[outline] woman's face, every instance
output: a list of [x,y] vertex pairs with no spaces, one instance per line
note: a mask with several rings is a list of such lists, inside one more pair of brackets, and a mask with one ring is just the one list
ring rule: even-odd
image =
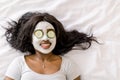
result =
[[36,26],[32,36],[32,43],[35,49],[36,50],[44,54],[49,54],[51,51],[52,53],[52,51],[54,48],[56,44],[56,36],[54,26],[53,28],[52,24],[49,24],[51,23],[44,21],[40,21],[42,22],[39,22]]

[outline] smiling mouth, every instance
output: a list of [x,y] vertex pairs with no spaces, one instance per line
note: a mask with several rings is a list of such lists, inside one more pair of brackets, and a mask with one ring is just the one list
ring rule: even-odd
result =
[[43,49],[47,49],[50,48],[51,44],[50,42],[46,42],[44,41],[40,43],[40,45]]

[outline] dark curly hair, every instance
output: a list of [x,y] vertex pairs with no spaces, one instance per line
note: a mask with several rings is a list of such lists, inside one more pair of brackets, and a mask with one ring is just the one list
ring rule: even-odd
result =
[[[84,50],[84,49],[88,49],[91,45],[92,41],[96,41],[97,43],[97,41],[93,35],[90,35],[90,36],[84,33],[81,33],[75,30],[70,31],[66,31],[60,21],[59,21],[53,16],[47,13],[33,12],[29,12],[25,13],[18,21],[12,21],[12,23],[9,22],[9,24],[12,26],[8,28],[7,27],[5,35],[7,40],[11,45],[14,48],[23,52],[30,52],[31,54],[35,54],[35,50],[32,44],[32,34],[34,30],[36,25],[40,22],[42,21],[46,21],[52,24],[55,29],[56,36],[57,38],[57,42],[55,47],[53,51],[52,50],[53,54],[57,55],[64,54],[71,50],[75,46],[76,46]],[[85,46],[81,44],[86,43],[88,44]]]

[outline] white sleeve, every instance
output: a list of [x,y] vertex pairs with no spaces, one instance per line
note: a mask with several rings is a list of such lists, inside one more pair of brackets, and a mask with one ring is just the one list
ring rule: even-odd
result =
[[16,57],[18,58],[15,58],[9,66],[5,75],[6,76],[7,76],[15,80],[20,80],[21,75],[21,71],[22,69],[20,63],[20,57]]
[[67,80],[73,80],[79,76],[80,76],[80,72],[77,64],[71,60],[69,60],[67,64],[68,64],[67,67],[67,72],[66,70],[67,74]]

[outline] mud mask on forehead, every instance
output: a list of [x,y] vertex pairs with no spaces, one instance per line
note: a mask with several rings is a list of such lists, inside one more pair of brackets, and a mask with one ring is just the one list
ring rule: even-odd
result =
[[36,50],[44,54],[49,54],[51,51],[52,53],[52,51],[55,47],[56,43],[56,39],[55,30],[53,26],[51,25],[53,24],[49,24],[51,23],[44,21],[42,21],[38,23],[35,28],[32,36],[32,43],[35,49]]

